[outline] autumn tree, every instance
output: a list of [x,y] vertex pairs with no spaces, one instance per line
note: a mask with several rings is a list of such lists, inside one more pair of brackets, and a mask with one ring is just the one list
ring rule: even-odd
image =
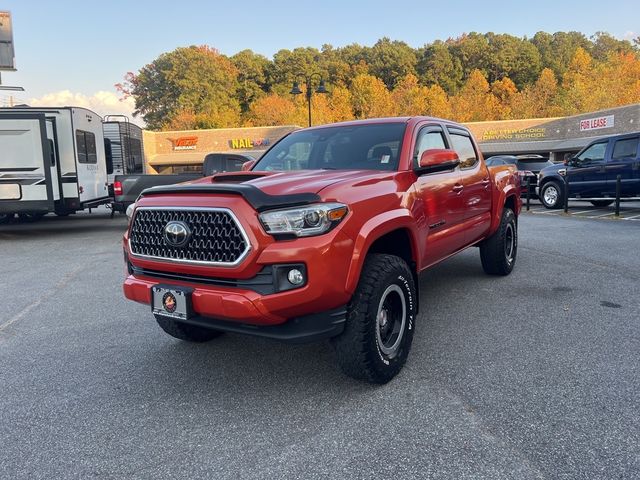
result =
[[390,92],[382,81],[373,75],[361,74],[354,78],[351,89],[352,107],[355,118],[367,118],[387,116],[394,114],[394,110]]
[[247,117],[247,126],[269,126],[286,125],[295,123],[296,111],[296,105],[292,100],[272,93],[271,95],[258,99],[251,104]]
[[396,87],[391,94],[391,98],[395,106],[395,110],[398,115],[406,116],[425,115],[427,110],[428,92],[427,87],[420,85],[416,76],[412,74],[408,74],[402,79],[398,83]]
[[479,70],[474,70],[458,94],[452,98],[452,112],[454,117],[457,121],[464,122],[481,121],[496,118],[499,114],[499,103],[495,96],[490,90],[489,84],[484,74]]
[[452,118],[452,109],[449,97],[442,87],[438,85],[432,85],[426,89],[426,109],[425,114],[431,116],[441,118]]

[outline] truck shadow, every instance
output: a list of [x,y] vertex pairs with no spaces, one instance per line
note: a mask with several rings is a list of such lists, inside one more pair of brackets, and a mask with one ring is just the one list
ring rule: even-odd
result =
[[110,232],[124,232],[127,227],[126,216],[118,214],[112,219],[109,212],[101,209],[92,213],[83,213],[61,217],[51,214],[47,215],[36,221],[30,222],[21,220],[17,218],[5,223],[0,224],[0,239],[26,239],[42,235],[50,237],[73,235],[86,232],[102,232],[106,234],[113,234]]

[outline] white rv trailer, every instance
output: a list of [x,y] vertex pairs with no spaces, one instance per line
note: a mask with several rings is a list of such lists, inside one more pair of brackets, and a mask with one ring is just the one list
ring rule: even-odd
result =
[[109,202],[106,160],[101,117],[90,110],[74,107],[46,108],[14,107],[0,109],[0,216],[23,214],[36,217],[52,212],[63,215]]

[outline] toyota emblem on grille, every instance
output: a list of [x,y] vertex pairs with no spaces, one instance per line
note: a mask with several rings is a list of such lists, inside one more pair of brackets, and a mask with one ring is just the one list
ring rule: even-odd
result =
[[178,221],[169,221],[164,228],[164,238],[169,246],[179,248],[185,246],[189,241],[191,234],[189,227],[184,222]]

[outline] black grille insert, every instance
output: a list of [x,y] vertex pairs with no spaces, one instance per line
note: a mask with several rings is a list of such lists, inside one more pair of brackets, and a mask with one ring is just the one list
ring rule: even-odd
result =
[[[239,263],[248,251],[249,246],[244,233],[233,215],[229,210],[221,209],[176,209],[140,208],[136,210],[131,228],[129,240],[131,250],[134,255],[185,262],[208,263],[214,264],[231,265]],[[180,221],[187,224],[191,233],[189,240],[183,247],[174,247],[165,240],[165,226],[172,221]]]

